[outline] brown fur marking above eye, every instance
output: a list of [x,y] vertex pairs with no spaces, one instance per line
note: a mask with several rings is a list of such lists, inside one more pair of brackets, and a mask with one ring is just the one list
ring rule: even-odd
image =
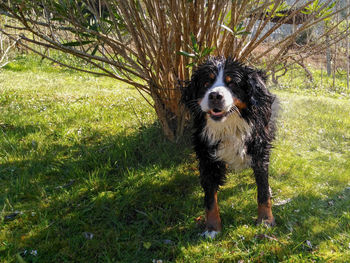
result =
[[232,78],[231,77],[227,75],[225,78],[225,82],[228,83],[232,81]]
[[210,79],[214,80],[215,78],[215,74],[214,73],[210,73],[209,76]]
[[234,98],[234,103],[237,108],[241,110],[246,108],[247,107],[246,103],[245,103],[240,100],[236,98]]

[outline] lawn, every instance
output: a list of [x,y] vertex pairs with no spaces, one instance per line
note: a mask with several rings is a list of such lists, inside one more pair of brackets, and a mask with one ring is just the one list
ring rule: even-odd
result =
[[0,72],[0,262],[241,262],[350,262],[350,96],[341,86],[332,91],[307,84],[301,77],[290,83],[290,76],[286,76],[281,85],[272,89],[282,101],[277,134],[271,161],[270,178],[277,226],[273,228],[255,226],[256,212],[256,188],[251,170],[229,175],[227,183],[218,194],[224,228],[222,234],[214,240],[205,240],[198,235],[202,230],[202,224],[197,218],[203,215],[203,195],[198,178],[197,163],[187,135],[177,143],[168,142],[163,136],[152,109],[133,88],[110,79],[71,72],[45,62],[41,65],[38,59],[21,57]]

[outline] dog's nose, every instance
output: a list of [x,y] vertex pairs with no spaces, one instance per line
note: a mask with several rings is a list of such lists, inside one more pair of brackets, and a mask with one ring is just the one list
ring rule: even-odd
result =
[[218,92],[211,92],[209,95],[209,101],[216,102],[220,102],[222,100],[223,96]]

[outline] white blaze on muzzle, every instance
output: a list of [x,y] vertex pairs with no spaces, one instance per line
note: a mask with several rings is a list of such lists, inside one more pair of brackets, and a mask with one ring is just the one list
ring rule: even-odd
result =
[[209,106],[209,94],[213,92],[217,92],[219,94],[223,97],[222,102],[222,108],[221,110],[226,112],[230,110],[234,102],[233,99],[231,91],[225,86],[224,79],[224,70],[222,66],[219,70],[219,73],[214,84],[207,90],[200,104],[202,111],[207,112],[212,109]]

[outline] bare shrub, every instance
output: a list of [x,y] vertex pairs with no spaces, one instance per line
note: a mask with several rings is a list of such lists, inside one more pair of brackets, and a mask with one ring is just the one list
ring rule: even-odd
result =
[[[66,66],[87,72],[111,77],[125,82],[137,88],[141,94],[149,94],[154,101],[149,101],[154,107],[166,136],[173,140],[182,134],[186,121],[187,115],[180,101],[180,91],[183,81],[188,80],[193,66],[205,59],[209,54],[216,55],[230,56],[249,64],[273,71],[283,70],[290,65],[322,50],[346,36],[348,31],[342,29],[335,34],[329,34],[339,25],[333,22],[315,38],[295,48],[295,40],[303,32],[318,25],[338,13],[344,11],[346,7],[335,8],[332,1],[295,1],[289,6],[283,0],[276,1],[244,0],[240,1],[170,0],[62,0],[58,1],[46,0],[2,0],[0,4],[2,13],[16,20],[19,25],[0,28],[1,32],[14,39],[19,39],[19,43],[49,59],[54,60],[48,53],[38,49],[39,46],[71,54],[92,65],[93,69],[79,67],[56,61]],[[285,25],[292,25],[292,31],[283,33],[280,38],[274,40],[273,35]],[[10,33],[9,27],[22,31],[16,35]],[[257,47],[265,47],[257,53]]]

